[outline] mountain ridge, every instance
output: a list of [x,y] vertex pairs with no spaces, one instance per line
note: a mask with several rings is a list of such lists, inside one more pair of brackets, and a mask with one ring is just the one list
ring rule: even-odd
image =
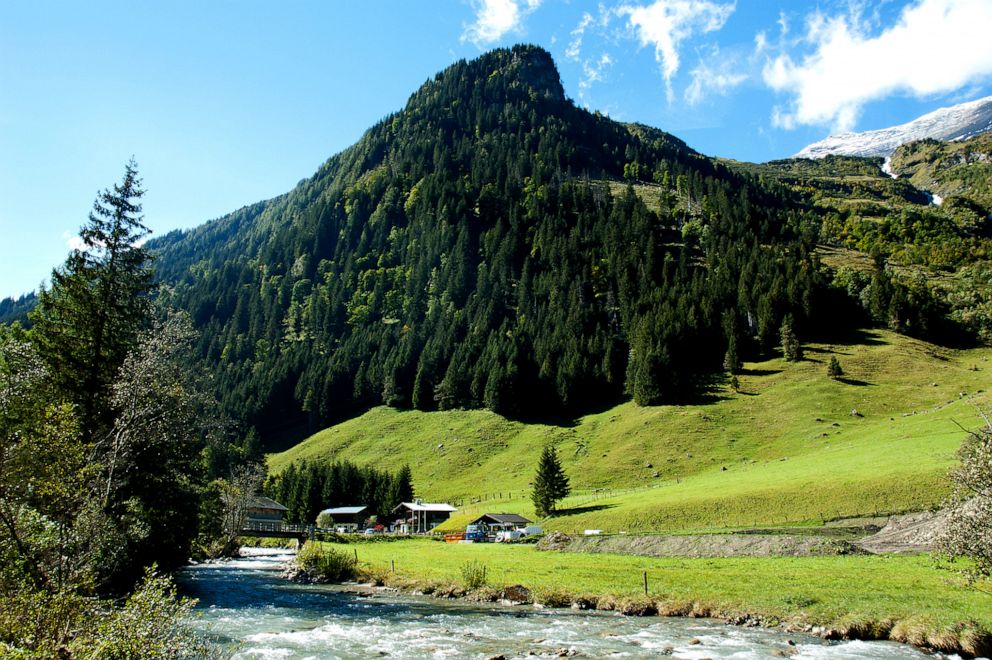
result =
[[903,124],[876,130],[844,133],[830,136],[807,146],[795,154],[794,158],[822,158],[828,155],[840,155],[870,157],[888,157],[901,145],[921,139],[954,140],[966,139],[992,130],[992,96],[938,109]]
[[[537,47],[517,46],[453,64],[417,89],[401,111],[388,116],[284,195],[246,207],[188,232],[175,233],[152,242],[165,302],[189,311],[201,334],[197,361],[212,370],[227,410],[247,424],[270,428],[303,425],[311,429],[382,403],[425,410],[485,407],[507,414],[571,414],[631,396],[643,403],[687,394],[722,364],[729,344],[742,355],[770,347],[782,319],[790,313],[798,327],[807,321],[818,275],[810,260],[812,234],[803,230],[802,211],[784,212],[786,192],[696,153],[662,130],[620,123],[578,107],[564,96],[551,55]],[[738,282],[750,278],[757,283],[742,294]]]

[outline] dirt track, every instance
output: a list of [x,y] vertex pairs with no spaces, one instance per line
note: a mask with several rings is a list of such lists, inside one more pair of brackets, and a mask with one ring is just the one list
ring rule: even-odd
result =
[[826,556],[852,554],[901,554],[927,552],[931,550],[942,528],[944,517],[942,513],[922,512],[889,517],[882,528],[876,533],[858,538],[842,538],[819,532],[818,528],[811,528],[808,533],[761,533],[762,529],[739,533],[683,535],[595,535],[570,537],[560,533],[552,533],[537,543],[540,550],[620,554],[663,557],[709,558],[722,557],[811,556]]

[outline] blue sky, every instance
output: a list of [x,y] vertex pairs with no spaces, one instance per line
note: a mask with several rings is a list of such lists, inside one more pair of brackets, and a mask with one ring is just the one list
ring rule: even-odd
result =
[[599,3],[558,0],[397,0],[390,2],[49,2],[0,2],[0,297],[33,291],[65,257],[98,191],[120,179],[127,158],[135,156],[147,190],[144,216],[155,235],[197,225],[242,206],[287,191],[328,157],[355,142],[372,123],[401,107],[419,85],[456,59],[471,58],[493,47],[525,42],[545,46],[557,61],[566,93],[578,104],[625,121],[639,121],[671,132],[706,154],[758,161],[787,157],[809,143],[841,130],[867,130],[904,122],[937,108],[992,94],[992,0],[819,0],[610,0]]

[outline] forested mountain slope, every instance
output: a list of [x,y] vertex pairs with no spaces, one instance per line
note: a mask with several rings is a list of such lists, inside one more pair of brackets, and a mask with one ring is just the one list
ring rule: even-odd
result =
[[[662,131],[625,125],[575,107],[565,96],[549,53],[521,45],[455,64],[415,91],[404,109],[373,126],[356,145],[335,156],[288,194],[243,209],[191,231],[175,232],[152,243],[164,300],[190,311],[202,332],[197,358],[212,369],[226,408],[271,439],[284,427],[315,428],[380,403],[423,410],[481,406],[509,415],[572,415],[616,402],[627,393],[642,405],[691,395],[707,377],[775,345],[785,316],[802,335],[815,313],[830,318],[813,250],[819,225],[789,198],[794,194],[700,155]],[[632,187],[608,184],[622,180],[658,194],[650,208]]]

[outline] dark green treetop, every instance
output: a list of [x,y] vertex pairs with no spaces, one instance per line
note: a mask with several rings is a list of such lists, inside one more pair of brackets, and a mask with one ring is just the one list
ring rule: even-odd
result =
[[554,514],[557,502],[566,497],[570,492],[569,480],[563,469],[555,447],[549,444],[543,448],[533,486],[532,499],[537,515],[542,517]]

